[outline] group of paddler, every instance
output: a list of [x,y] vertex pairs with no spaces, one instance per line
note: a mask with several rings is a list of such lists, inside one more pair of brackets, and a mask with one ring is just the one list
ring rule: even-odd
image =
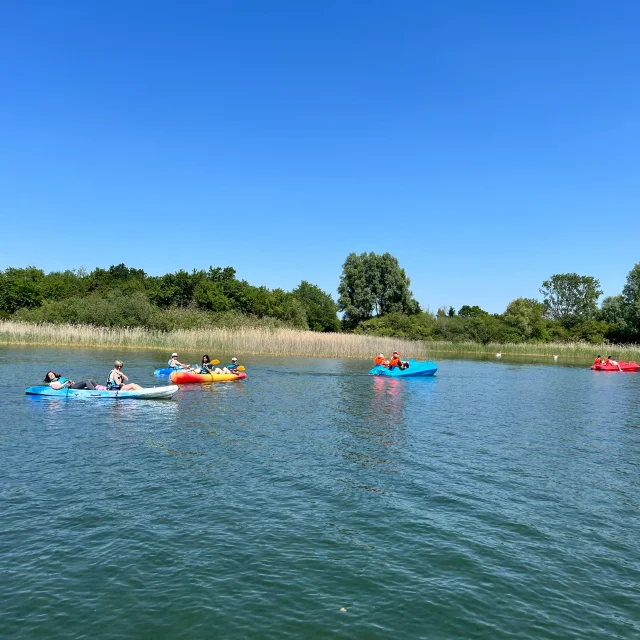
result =
[[392,370],[395,366],[402,370],[409,368],[410,365],[408,361],[402,359],[398,351],[394,351],[392,355],[391,359],[387,360],[382,352],[374,360],[374,364],[377,366],[381,366],[387,369]]
[[122,370],[124,366],[122,360],[116,360],[114,364],[114,369],[111,370],[108,376],[106,385],[100,385],[91,379],[87,379],[76,382],[57,373],[50,370],[45,375],[43,382],[55,390],[59,390],[64,388],[71,389],[127,391],[134,390],[140,390],[144,388],[136,383],[129,383],[128,378]]
[[[46,373],[43,382],[55,390],[67,389],[88,390],[99,390],[122,391],[139,390],[144,389],[140,384],[129,382],[129,378],[123,371],[124,362],[120,360],[116,360],[113,367],[108,376],[106,385],[102,385],[89,378],[77,382],[51,370]],[[213,366],[219,363],[219,360],[211,361],[208,355],[203,355],[201,365],[192,366],[183,364],[178,361],[178,354],[174,351],[168,363],[169,368],[197,373],[233,374],[238,375],[243,368],[239,368],[237,357],[231,358],[231,363],[221,368]]]
[[217,374],[233,374],[238,375],[241,370],[239,367],[237,357],[231,357],[231,363],[221,368],[215,366],[221,361],[217,360],[211,361],[207,354],[203,355],[201,364],[193,366],[181,363],[178,359],[178,353],[174,352],[168,362],[168,368],[178,371],[188,371],[193,373],[206,374],[210,373]]
[[600,355],[598,354],[595,359],[594,364],[595,365],[613,366],[617,366],[620,370],[620,366],[619,363],[615,360],[613,360],[611,356],[607,356],[603,363]]

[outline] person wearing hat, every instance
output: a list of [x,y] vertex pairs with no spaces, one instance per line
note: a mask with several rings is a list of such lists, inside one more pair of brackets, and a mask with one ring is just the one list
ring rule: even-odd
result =
[[168,367],[177,370],[191,370],[191,366],[183,364],[178,361],[178,353],[173,351],[171,358],[168,362]]
[[377,367],[379,365],[383,365],[385,361],[384,355],[385,354],[381,353],[374,359],[374,363]]
[[238,375],[239,373],[237,359],[236,357],[232,357],[230,364],[222,368],[223,369],[217,368],[214,373],[233,374]]

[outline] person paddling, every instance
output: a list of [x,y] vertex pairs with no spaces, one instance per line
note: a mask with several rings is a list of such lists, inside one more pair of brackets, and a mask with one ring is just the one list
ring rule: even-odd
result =
[[600,354],[598,354],[595,359],[594,364],[595,365],[601,365],[602,363]]
[[123,362],[117,359],[114,364],[114,369],[109,373],[107,385],[108,390],[126,391],[133,390],[140,390],[144,388],[136,383],[128,383],[128,378],[122,370],[123,366]]
[[174,352],[171,356],[171,358],[168,362],[168,367],[177,370],[192,370],[191,366],[182,363],[178,361],[178,353]]
[[201,366],[200,371],[201,374],[207,374],[212,372],[213,370],[213,366],[211,363],[209,356],[205,354],[202,358]]

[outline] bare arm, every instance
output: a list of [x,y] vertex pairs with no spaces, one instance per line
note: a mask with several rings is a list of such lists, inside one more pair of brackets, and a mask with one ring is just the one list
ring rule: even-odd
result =
[[53,381],[55,382],[51,382],[49,386],[53,389],[55,390],[59,390],[65,387],[67,383],[61,383],[57,381]]

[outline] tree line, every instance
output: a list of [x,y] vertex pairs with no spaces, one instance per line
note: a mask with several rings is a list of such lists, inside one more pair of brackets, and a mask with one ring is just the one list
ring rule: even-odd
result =
[[458,311],[452,307],[438,309],[436,313],[421,309],[410,290],[410,280],[395,258],[387,253],[380,256],[373,253],[357,255],[353,253],[346,258],[339,287],[338,307],[344,314],[342,322],[344,328],[360,333],[429,340],[488,342],[514,342],[587,341],[593,343],[610,342],[640,342],[640,262],[628,273],[626,285],[620,295],[605,298],[599,308],[598,301],[603,293],[596,278],[573,273],[553,275],[542,283],[540,290],[543,299],[518,298],[510,302],[503,313],[490,314],[477,305],[463,305]]
[[336,302],[317,286],[303,281],[292,291],[255,286],[237,278],[233,267],[211,267],[207,270],[179,271],[159,276],[149,276],[142,270],[119,264],[106,269],[98,268],[89,273],[83,270],[45,273],[36,267],[10,268],[0,272],[0,317],[35,322],[90,324],[98,326],[144,326],[155,329],[198,328],[213,324],[236,324],[247,320],[318,331],[338,331],[340,327]]
[[160,330],[243,324],[283,326],[329,332],[342,331],[430,340],[489,342],[541,342],[582,340],[592,342],[640,342],[640,262],[630,270],[622,294],[605,298],[599,307],[598,302],[603,293],[596,278],[573,273],[553,275],[542,283],[539,291],[543,299],[518,298],[509,303],[503,313],[490,314],[477,305],[464,305],[458,310],[445,306],[434,313],[421,308],[410,289],[411,280],[392,254],[352,253],[345,260],[339,285],[337,302],[319,287],[304,280],[292,291],[255,286],[237,278],[233,267],[211,267],[207,270],[179,271],[159,276],[150,276],[140,269],[129,268],[122,264],[87,272],[81,269],[47,273],[35,267],[0,270],[0,318],[12,318],[32,322],[91,324],[99,326],[142,326]]

